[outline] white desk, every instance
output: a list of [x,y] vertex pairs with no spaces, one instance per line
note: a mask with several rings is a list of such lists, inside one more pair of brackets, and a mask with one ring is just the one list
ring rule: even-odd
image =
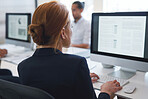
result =
[[10,44],[2,44],[1,46],[0,44],[0,48],[4,48],[8,50],[8,53],[6,57],[2,58],[2,60],[10,62],[16,64],[18,64],[23,60],[27,58],[32,55],[34,51],[33,51],[30,49],[20,46],[18,46]]
[[[148,97],[148,73],[141,72],[137,72],[135,76],[129,79],[130,83],[128,84],[132,84],[136,86],[136,90],[131,94],[127,94],[123,92],[123,90],[120,91],[116,93],[117,95],[129,98],[138,99],[147,99]],[[3,60],[1,64],[1,68],[7,68],[11,70],[14,76],[18,76],[17,69],[17,63],[25,58],[29,57],[30,56],[33,54],[33,50],[32,52],[29,52],[25,50],[24,51],[21,52],[21,51],[16,55],[21,55],[18,57],[23,59],[19,59],[18,61],[14,61],[10,62],[6,61]],[[96,74],[107,75],[109,73],[115,71],[113,70],[118,70],[118,67],[114,68],[108,69],[103,68],[101,64],[99,63],[90,61],[90,60],[91,59],[87,58],[88,65],[90,70],[90,72],[95,72]],[[65,51],[64,49],[65,53],[76,53],[86,51],[86,49],[74,48],[72,47],[67,50],[66,48]],[[98,87],[102,85],[102,83],[95,83],[93,84],[94,88],[100,88]],[[24,56],[22,57],[21,57],[22,53],[23,52]],[[24,57],[25,55],[28,57]],[[9,48],[8,51],[9,53]],[[11,54],[10,56],[12,57]],[[8,58],[9,58],[9,57],[5,57]],[[15,64],[13,63],[16,62]],[[99,92],[98,90],[97,93]],[[9,56],[9,54],[7,55]]]
[[[136,86],[136,90],[131,94],[127,94],[123,92],[123,90],[120,91],[115,94],[117,95],[128,98],[137,99],[148,99],[148,71],[147,73],[143,72],[141,72],[137,71],[136,74],[136,75],[129,79],[130,83],[126,84],[128,85],[131,84]],[[118,67],[107,69],[108,68],[103,68],[103,66],[99,63],[95,63],[98,65],[93,69],[89,71],[94,72],[97,74],[100,74],[107,75],[107,74],[119,69]],[[94,88],[98,88],[103,84],[101,83],[97,83],[99,82],[93,84]]]
[[10,44],[2,44],[1,43],[0,48],[4,48],[8,50],[8,52],[7,56],[1,59],[1,61],[0,68],[7,69],[11,70],[13,75],[14,76],[18,76],[17,67],[18,64],[23,60],[27,58],[32,55],[34,51],[31,51],[31,50],[24,47],[14,45]]

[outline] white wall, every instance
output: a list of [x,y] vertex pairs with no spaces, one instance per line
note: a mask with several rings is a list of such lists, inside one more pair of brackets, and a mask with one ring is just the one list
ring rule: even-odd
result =
[[[40,5],[47,2],[54,1],[52,0],[37,0],[38,5]],[[54,0],[57,1],[59,0]]]
[[103,10],[103,0],[94,0],[94,4],[93,2],[94,8],[94,12],[102,12]]

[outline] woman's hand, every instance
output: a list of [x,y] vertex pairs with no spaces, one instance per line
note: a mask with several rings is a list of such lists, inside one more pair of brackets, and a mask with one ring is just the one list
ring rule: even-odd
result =
[[92,83],[97,82],[97,81],[99,78],[99,76],[98,75],[94,73],[90,73],[90,78],[91,76]]
[[112,98],[116,95],[113,94],[122,89],[122,87],[121,87],[119,82],[116,81],[118,80],[113,80],[115,81],[111,81],[104,83],[101,87],[101,92],[104,92],[109,94],[111,98],[112,99],[114,99]]

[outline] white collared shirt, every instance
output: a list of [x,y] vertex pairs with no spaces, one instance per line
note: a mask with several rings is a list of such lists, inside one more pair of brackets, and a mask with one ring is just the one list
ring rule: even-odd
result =
[[71,25],[72,30],[72,34],[71,43],[74,44],[90,44],[90,38],[91,30],[91,26],[89,22],[82,17],[76,22],[78,23],[76,23],[73,21]]

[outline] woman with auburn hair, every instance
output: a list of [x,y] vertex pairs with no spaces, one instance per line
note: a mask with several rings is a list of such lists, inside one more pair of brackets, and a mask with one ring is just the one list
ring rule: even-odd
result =
[[[37,48],[34,54],[29,58],[23,61],[19,64],[18,69],[20,80],[22,84],[42,89],[49,93],[57,99],[97,99],[92,85],[91,77],[98,77],[96,74],[92,73],[90,75],[87,63],[85,58],[79,56],[67,54],[64,54],[60,51],[62,51],[62,47],[70,47],[71,33],[69,15],[69,13],[65,6],[55,1],[52,1],[52,2],[41,4],[35,11],[32,19],[32,23],[29,27],[29,32],[33,39],[33,41],[37,44]],[[98,98],[101,99],[109,99],[113,97],[115,92],[116,92],[121,89],[119,82],[115,81],[111,81],[106,83],[101,86],[101,92]],[[97,79],[93,80],[96,81]]]

